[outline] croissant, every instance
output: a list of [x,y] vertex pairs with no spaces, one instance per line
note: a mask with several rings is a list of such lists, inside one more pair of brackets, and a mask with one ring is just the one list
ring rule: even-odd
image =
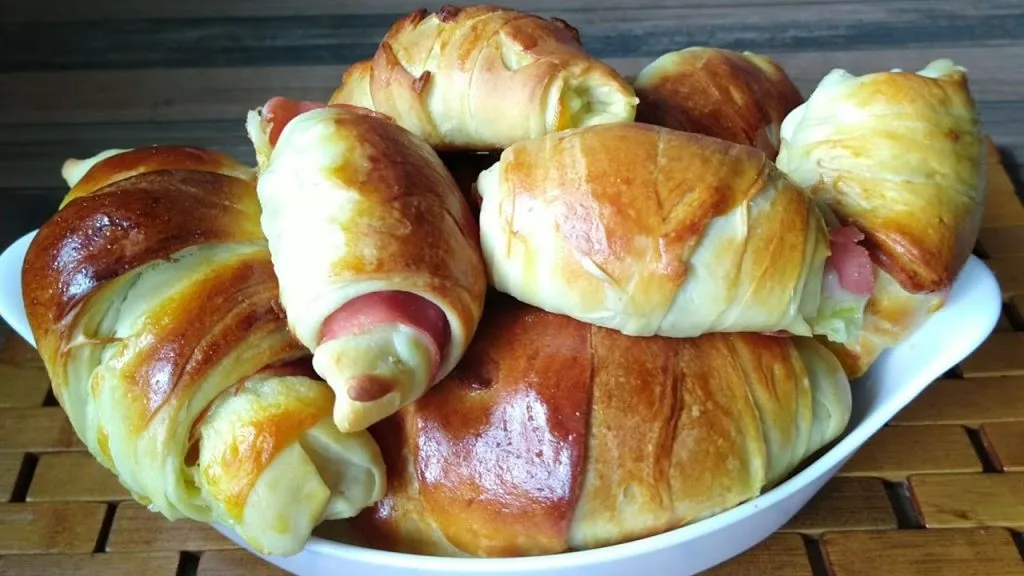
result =
[[184,146],[107,151],[87,160],[68,160],[63,172],[71,189],[58,212],[42,226],[27,251],[22,278],[27,315],[56,397],[82,441],[101,464],[112,471],[137,500],[171,519],[186,518],[232,526],[254,549],[273,554],[298,553],[319,521],[351,516],[383,495],[386,471],[377,445],[367,432],[343,434],[332,425],[333,391],[312,373],[307,351],[291,337],[277,305],[278,289],[261,227],[253,171],[218,153]]
[[863,303],[865,321],[859,337],[834,348],[851,375],[861,376],[883,350],[897,344],[944,304],[947,292],[970,254],[978,235],[985,193],[983,140],[978,115],[969,87],[966,71],[949,60],[936,60],[917,73],[896,70],[857,77],[837,68],[825,77],[805,103],[793,111],[782,124],[782,143],[777,166],[808,191],[840,225],[852,225],[862,232],[876,281],[869,299]]
[[822,334],[841,342],[855,333],[859,319],[846,313],[847,288],[865,289],[848,278],[851,267],[837,259],[861,257],[853,250],[837,250],[845,238],[830,238],[823,217],[806,194],[778,171],[761,150],[713,138],[639,123],[623,123],[567,131],[515,144],[504,151],[497,163],[479,176],[481,243],[492,286],[526,303],[634,336],[692,337],[711,332],[787,332],[794,335]]
[[376,112],[345,105],[327,107],[276,98],[249,115],[248,128],[259,162],[258,196],[263,210],[261,222],[280,284],[281,301],[291,331],[313,354],[314,369],[336,390],[335,423],[343,431],[361,430],[418,398],[455,366],[473,335],[482,313],[487,282],[480,251],[476,222],[462,193],[436,153],[423,140]]
[[510,9],[485,5],[458,7],[447,5],[432,15],[420,9],[395,23],[386,34],[372,59],[354,64],[346,72],[330,103],[356,104],[388,115],[438,149],[501,149],[513,143],[558,130],[634,119],[637,100],[632,87],[611,67],[585,53],[576,30],[560,19],[549,20]]
[[634,85],[639,101],[635,120],[679,130],[699,133],[741,144],[759,147],[772,161],[777,156],[780,142],[780,126],[786,115],[803,102],[803,96],[781,67],[770,58],[752,53],[705,47],[692,47],[662,55],[644,68],[635,79]]
[[451,556],[525,556],[599,547],[653,535],[732,508],[785,479],[797,466],[844,431],[851,413],[850,385],[837,360],[816,340],[747,334],[710,334],[695,339],[635,338],[536,309],[499,294],[492,294],[479,332],[459,367],[421,400],[372,428],[390,469],[387,494],[379,503],[346,522],[369,546],[408,553]]

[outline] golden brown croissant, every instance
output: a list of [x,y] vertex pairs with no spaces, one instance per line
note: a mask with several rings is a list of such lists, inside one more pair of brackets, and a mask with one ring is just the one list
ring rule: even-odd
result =
[[499,294],[492,294],[478,335],[458,368],[420,401],[370,429],[380,444],[390,471],[386,497],[347,523],[373,547],[421,554],[499,556],[537,555],[603,546],[657,534],[734,507],[787,477],[802,461],[843,433],[851,412],[850,386],[837,360],[815,340],[749,334],[713,334],[694,339],[635,338],[533,308]]
[[330,102],[357,105],[385,113],[438,149],[499,149],[520,141],[558,130],[610,122],[633,121],[637,100],[632,87],[612,68],[587,54],[582,48],[576,30],[559,19],[548,20],[511,9],[485,5],[458,7],[447,5],[432,15],[421,9],[396,22],[386,34],[373,59],[355,64],[348,70]]
[[839,273],[847,270],[829,256],[841,244],[829,237],[823,217],[805,193],[781,174],[760,150],[710,137],[638,123],[621,123],[560,132],[508,147],[497,164],[482,173],[476,186],[481,197],[481,242],[492,285],[526,303],[635,336],[691,337],[713,332],[787,332],[797,335],[823,334],[839,342],[856,333],[860,319],[847,311],[849,281]]
[[641,71],[634,82],[634,87],[640,100],[635,120],[679,130],[704,134],[737,143],[758,147],[773,161],[778,153],[780,126],[786,115],[803,102],[803,97],[782,68],[770,58],[752,53],[705,47],[692,47],[663,55],[652,62]]
[[843,70],[834,70],[823,79],[807,102],[792,112],[783,123],[778,167],[811,193],[840,224],[854,226],[865,235],[864,243],[874,264],[875,288],[866,306],[866,320],[860,338],[836,349],[851,375],[859,376],[871,365],[881,351],[899,342],[944,303],[945,295],[970,254],[978,234],[985,193],[983,141],[977,111],[969,89],[966,71],[949,60],[936,60],[919,72],[891,71],[856,77]]
[[71,188],[60,210],[42,226],[27,252],[22,275],[27,315],[56,396],[81,440],[139,501],[172,519],[187,518],[230,525],[253,547],[268,554],[298,553],[319,521],[350,516],[382,497],[386,475],[379,449],[368,433],[343,434],[332,425],[332,390],[312,373],[307,351],[291,337],[278,306],[278,287],[262,232],[253,170],[215,152],[185,147],[154,147],[125,151],[108,151],[88,160],[66,162],[64,174]]
[[426,142],[376,112],[347,105],[321,106],[276,98],[249,116],[248,130],[256,149],[260,173],[257,188],[262,209],[262,225],[280,284],[281,302],[293,334],[312,351],[315,369],[336,390],[335,423],[343,431],[361,430],[420,397],[457,364],[475,331],[484,304],[486,277],[480,252],[476,221],[450,173]]

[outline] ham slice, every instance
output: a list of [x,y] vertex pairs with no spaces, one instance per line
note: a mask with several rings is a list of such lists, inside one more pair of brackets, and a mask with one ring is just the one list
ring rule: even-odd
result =
[[270,126],[268,134],[268,140],[271,146],[275,145],[283,129],[292,119],[305,112],[325,107],[326,105],[322,103],[307,101],[298,101],[283,97],[273,97],[262,108],[262,117]]
[[346,336],[360,333],[384,324],[397,324],[406,326],[421,334],[433,352],[433,365],[432,376],[436,373],[450,340],[450,329],[446,315],[437,305],[425,298],[409,292],[399,291],[382,291],[361,296],[349,301],[325,319],[321,331],[321,343]]
[[859,244],[865,237],[864,233],[852,226],[844,226],[831,230],[830,239],[831,254],[826,264],[834,269],[838,275],[840,284],[844,290],[859,295],[866,295],[871,294],[874,288],[874,267],[867,249]]

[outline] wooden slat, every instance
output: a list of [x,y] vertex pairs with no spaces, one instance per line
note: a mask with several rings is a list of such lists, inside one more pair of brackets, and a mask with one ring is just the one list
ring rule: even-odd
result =
[[[946,51],[1019,41],[1021,37],[1006,23],[1024,19],[1015,6],[1001,2],[967,5],[952,0],[934,1],[928,11],[921,11],[919,0],[895,0],[885,3],[806,4],[803,19],[773,5],[747,6],[742,10],[710,5],[659,7],[612,6],[602,10],[569,10],[556,4],[544,13],[563,18],[579,29],[587,51],[600,58],[631,56],[650,58],[691,45],[713,45],[728,48],[776,53],[816,50],[822,52],[899,47],[906,54],[916,49],[935,46],[934,38],[941,37]],[[211,66],[292,66],[329,65],[369,58],[398,15],[380,12],[366,15],[337,14],[285,15],[256,19],[223,14],[216,18],[193,20],[175,19],[167,20],[64,22],[60,26],[36,22],[6,27],[7,49],[0,53],[0,71],[71,69],[127,69]],[[787,28],[787,34],[778,34],[780,27]],[[1013,62],[1001,62],[1003,69]]]
[[[244,162],[254,162],[252,147],[240,125],[238,116],[234,114],[227,119],[199,121],[187,120],[168,122],[120,122],[112,124],[73,123],[58,123],[53,119],[45,119],[46,123],[12,124],[0,132],[0,172],[5,175],[0,181],[0,194],[17,194],[9,197],[23,207],[34,196],[45,196],[50,199],[31,208],[33,216],[54,210],[67,189],[58,172],[61,164],[66,158],[88,156],[103,149],[143,146],[156,143],[197,145],[222,151]],[[1024,101],[1010,102],[979,101],[978,107],[990,133],[996,136],[1005,147],[1015,141],[1024,147]],[[338,78],[339,70],[326,69],[321,87],[309,89],[312,98],[317,93],[329,93]],[[814,83],[813,63],[806,62],[800,65],[808,70],[805,82]],[[292,74],[291,69],[268,70],[268,75]],[[1005,172],[997,162],[994,167],[1005,180]],[[167,105],[157,102],[147,101],[145,105],[151,107]],[[254,99],[265,98],[265,93],[256,94],[257,89],[253,87]],[[981,232],[981,239],[989,232],[987,228]],[[798,59],[798,55],[786,55],[791,59]],[[137,90],[133,85],[124,89]],[[129,79],[133,76],[120,76]]]
[[1018,375],[1024,375],[1024,332],[1016,333],[994,333],[976,350],[967,357],[960,365],[960,372],[966,378]]
[[897,528],[897,521],[881,480],[866,478],[849,478],[837,477],[828,482],[822,489],[782,530],[806,533],[817,533],[834,530],[875,529]]
[[0,451],[37,452],[84,450],[64,412],[60,407],[42,407],[38,408],[12,408],[0,409]]
[[[994,159],[990,155],[990,162],[988,166],[988,186],[981,228],[1016,227],[1024,226],[1024,207],[1021,202],[1006,171],[1002,167],[998,158]],[[990,130],[990,135],[995,133]]]
[[[241,131],[246,111],[260,105],[275,94],[303,99],[327,99],[337,85],[346,65],[340,63],[328,66],[158,69],[0,74],[0,124],[76,122],[128,122],[221,120],[236,121]],[[1024,78],[1007,77],[1006,68],[1024,47],[1023,43],[986,47],[959,47],[825,52],[815,51],[774,54],[801,89],[810,90],[835,66],[858,72],[876,71],[882,61],[908,68],[919,67],[936,58],[949,57],[970,69],[972,89],[980,101],[1024,99]],[[647,57],[605,59],[625,74],[635,74],[651,60]],[[65,98],[67,86],[75,86],[76,98]]]
[[38,554],[0,557],[0,575],[39,576],[133,576],[137,575],[154,576],[174,576],[178,570],[180,555],[176,553],[101,553],[97,554]]
[[[57,0],[36,1],[26,0],[6,0],[0,21],[14,22],[25,21],[133,19],[144,18],[192,18],[234,16],[272,16],[296,14],[306,15],[387,13],[400,14],[421,8],[435,10],[445,2],[417,0],[380,0],[373,2],[339,2],[335,0],[306,0],[297,3],[286,0],[220,0],[213,2],[198,0],[180,0],[174,3],[160,2],[124,2],[120,0],[90,0],[87,7],[77,2],[61,3]],[[800,6],[805,5],[840,4],[850,0],[717,0],[710,2],[706,1],[690,3],[696,5],[741,6],[745,8],[754,5]],[[622,0],[562,0],[557,5],[559,11],[583,9],[598,11],[622,7]],[[504,0],[500,5],[542,13],[551,9],[552,3],[548,0]],[[644,0],[642,7],[658,8],[679,6],[678,0]],[[882,0],[858,0],[862,3]]]
[[928,528],[991,526],[1024,527],[1024,473],[1006,473],[989,474],[950,474],[913,476],[909,479],[910,491],[920,516]]
[[821,543],[831,576],[856,576],[875,575],[896,576],[924,575],[931,576],[1024,576],[1024,565],[1009,531],[987,527],[986,529],[874,531],[833,533],[823,535]]
[[130,495],[119,482],[114,474],[105,468],[88,452],[47,454],[40,457],[36,467],[26,500],[31,501],[76,501],[81,500],[104,501],[113,501],[129,499]]
[[251,144],[244,131],[240,129],[238,118],[228,120],[191,122],[95,124],[45,124],[13,125],[8,129],[0,132],[0,171],[6,175],[0,183],[0,195],[16,194],[21,196],[2,196],[26,205],[31,197],[42,197],[40,209],[53,214],[68,189],[60,174],[60,166],[67,158],[84,158],[109,148],[133,148],[156,144],[179,145],[196,145],[224,152],[243,162],[254,165],[255,159]]
[[1013,322],[1015,322],[1024,327],[1024,295],[1017,295],[1019,296],[1012,297],[1009,303],[1008,310]]
[[59,503],[47,504],[25,503],[0,504],[0,554],[90,553],[94,549],[106,511],[106,505],[93,503]]
[[980,433],[987,450],[999,470],[1024,472],[1024,421],[1014,422],[986,423],[981,427]]
[[1005,299],[1024,293],[1024,256],[1009,256],[988,259],[986,263],[996,276]]
[[0,365],[19,366],[43,366],[42,361],[37,351],[23,339],[15,333],[3,323],[0,323]]
[[264,561],[259,557],[244,550],[213,550],[202,553],[198,566],[197,576],[283,576],[287,573]]
[[37,407],[42,405],[50,388],[49,378],[44,368],[40,366],[20,366],[0,364],[0,407]]
[[[41,198],[24,189],[10,188],[4,188],[0,185],[0,205],[11,206],[13,210],[0,210],[0,248],[5,249],[24,234],[42,225],[54,212],[54,208],[60,200],[60,195],[55,202],[52,198]],[[42,369],[42,365],[36,354],[36,362]]]
[[957,472],[982,472],[982,466],[965,430],[959,426],[922,426],[906,427],[883,427],[852,457],[840,472],[841,475],[878,477],[894,481],[899,481],[914,473]]
[[1024,420],[1024,377],[1013,377],[973,378],[969,380],[951,379],[938,380],[932,384],[893,419],[892,424],[916,425],[921,424],[976,424],[989,421]]
[[802,538],[795,534],[774,534],[743,554],[703,573],[702,576],[756,576],[765,575],[812,576],[812,570]]
[[16,485],[21,468],[24,461],[24,455],[19,453],[0,453],[0,502],[6,502],[10,500]]
[[150,511],[134,502],[125,502],[118,505],[106,547],[107,551],[197,551],[215,549],[235,549],[236,545],[216,532],[213,528],[205,524],[186,519],[170,521],[161,515]]
[[984,228],[979,232],[978,245],[981,252],[988,258],[1024,255],[1024,226],[1003,226],[1005,227]]

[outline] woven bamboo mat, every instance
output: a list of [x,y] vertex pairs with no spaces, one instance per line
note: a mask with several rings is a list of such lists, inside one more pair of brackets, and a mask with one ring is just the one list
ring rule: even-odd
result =
[[[992,147],[989,199],[977,249],[999,278],[1006,304],[997,331],[957,369],[959,377],[937,381],[870,441],[803,511],[778,533],[745,554],[712,571],[716,576],[743,574],[794,576],[906,575],[993,576],[1024,575],[1024,402],[1024,211]],[[0,356],[0,574],[165,575],[187,574],[256,576],[282,573],[238,548],[205,525],[190,521],[170,522],[131,501],[115,479],[86,453],[50,393],[47,376],[35,351],[4,327]]]

